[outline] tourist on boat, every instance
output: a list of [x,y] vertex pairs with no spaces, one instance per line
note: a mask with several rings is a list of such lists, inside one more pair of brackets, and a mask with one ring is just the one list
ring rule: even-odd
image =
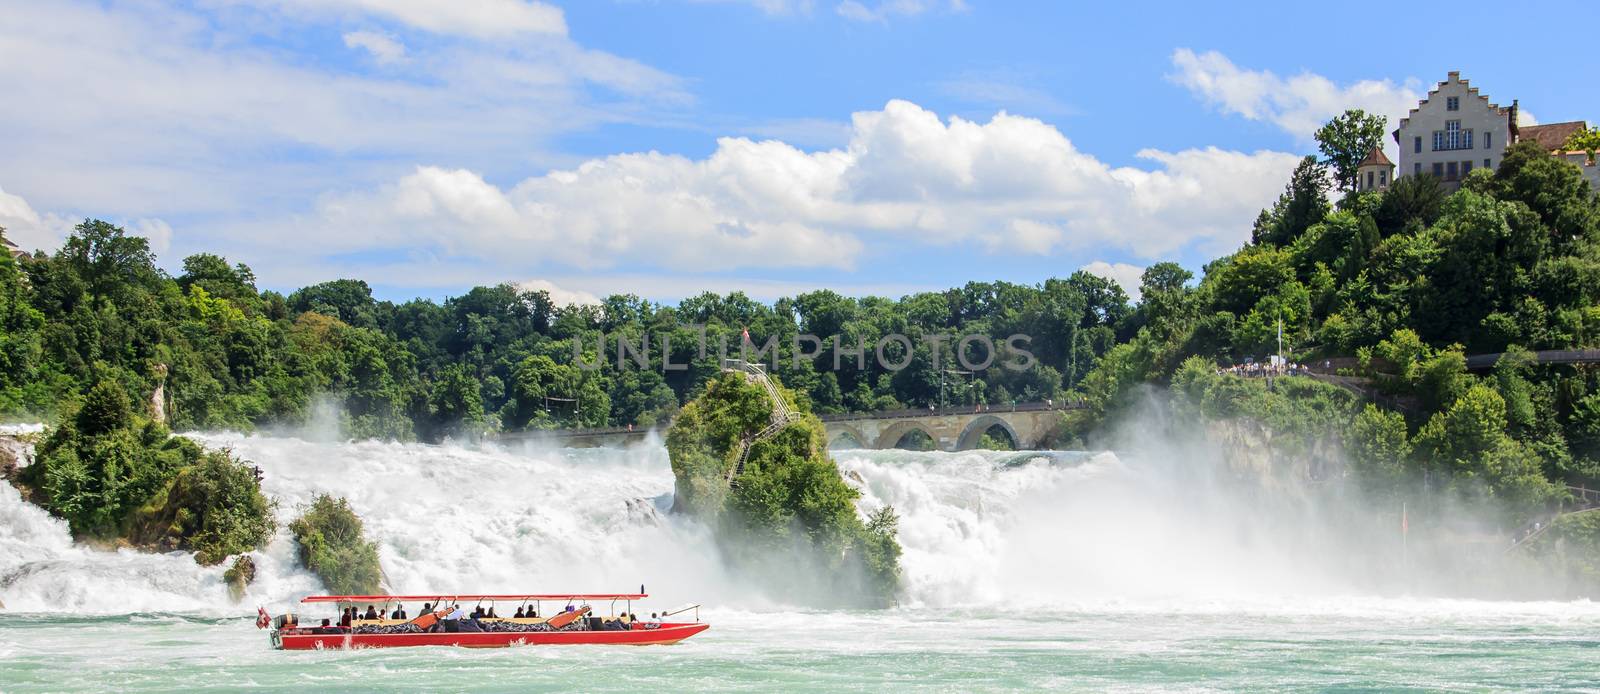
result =
[[365,620],[376,620],[380,619],[380,616],[373,605],[369,605],[365,613],[362,618]]
[[398,620],[407,620],[408,616],[402,605],[397,604],[396,608],[390,616],[391,619]]
[[426,614],[430,613],[432,609],[432,604],[427,602],[426,601],[418,615]]
[[354,607],[342,609],[339,627],[349,627],[351,624]]
[[514,615],[514,619],[524,619],[526,615],[523,607],[519,606],[517,610]]
[[467,614],[463,608],[458,604],[453,606],[452,610],[446,617],[446,619],[453,620],[460,620],[466,618]]
[[487,618],[496,619],[498,618],[493,605],[491,605],[488,610],[487,614]]

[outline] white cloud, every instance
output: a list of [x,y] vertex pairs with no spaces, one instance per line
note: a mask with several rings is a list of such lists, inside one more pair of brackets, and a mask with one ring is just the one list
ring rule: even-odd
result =
[[549,294],[551,300],[556,306],[583,305],[596,305],[601,303],[600,297],[586,291],[561,287],[548,280],[540,279],[518,282],[519,288],[529,291],[544,291]]
[[415,28],[438,34],[467,36],[482,39],[503,39],[532,34],[565,36],[567,31],[563,14],[559,8],[531,0],[452,0],[445,2],[434,0],[233,0],[242,4],[257,4],[305,15],[321,15],[331,13],[388,19]]
[[1065,234],[1059,227],[1027,219],[1013,219],[1008,224],[1004,233],[984,234],[981,239],[989,252],[998,254],[1013,253],[1021,253],[1039,255],[1048,255],[1063,239]]
[[42,209],[112,210],[136,218],[299,206],[322,190],[341,185],[374,185],[393,178],[417,161],[437,161],[493,173],[522,169],[541,158],[540,143],[570,130],[621,122],[654,121],[653,114],[676,110],[688,100],[680,79],[633,61],[583,47],[559,35],[508,45],[440,41],[407,53],[408,70],[378,75],[353,73],[341,65],[319,65],[315,58],[249,47],[262,36],[304,30],[289,19],[223,13],[213,16],[154,3],[10,3],[0,15],[0,64],[27,68],[0,70],[0,127],[8,136],[0,152],[0,171],[27,171],[30,201]]
[[896,16],[915,16],[936,8],[942,6],[953,12],[963,11],[968,8],[963,0],[879,0],[870,7],[859,0],[843,0],[834,8],[840,16],[857,21],[882,22]]
[[[31,252],[38,250],[55,251],[72,231],[76,223],[70,216],[53,213],[39,213],[21,196],[0,189],[0,228],[4,228],[6,238],[23,250]],[[163,253],[170,248],[173,235],[172,227],[162,219],[140,218],[124,224],[125,230],[132,235],[145,237],[150,243],[151,249],[158,254]]]
[[21,196],[9,193],[0,187],[0,227],[5,230],[5,237],[24,251],[51,250],[57,248],[74,226],[66,218],[56,215],[41,215]]
[[1138,301],[1141,295],[1142,275],[1146,268],[1125,263],[1112,263],[1096,260],[1080,268],[1083,271],[1115,282],[1125,290],[1134,301]]
[[146,238],[149,242],[151,250],[158,255],[163,254],[170,249],[174,233],[172,227],[166,222],[162,220],[141,218],[133,221],[126,229],[129,233]]
[[908,101],[891,101],[881,110],[855,113],[847,146],[809,152],[780,141],[724,137],[704,160],[651,152],[612,155],[501,187],[468,170],[425,166],[376,189],[327,195],[311,217],[279,220],[232,231],[237,243],[257,243],[265,255],[279,248],[308,249],[327,256],[405,249],[421,262],[477,261],[487,274],[526,276],[532,267],[598,269],[651,267],[680,272],[719,272],[737,268],[855,268],[875,250],[911,244],[1039,254],[1094,247],[1152,259],[1195,247],[1210,253],[1230,249],[1247,240],[1252,218],[1277,194],[1297,157],[1275,152],[1243,153],[1209,149],[1139,152],[1152,167],[1112,167],[1077,149],[1060,131],[1038,120],[1001,113],[984,123],[940,116]]
[[1388,117],[1391,127],[1422,99],[1414,80],[1402,85],[1389,80],[1363,80],[1342,86],[1322,76],[1308,72],[1285,78],[1266,70],[1258,71],[1240,68],[1220,52],[1212,51],[1198,53],[1186,47],[1174,51],[1172,62],[1177,72],[1168,77],[1225,112],[1253,120],[1270,122],[1306,142],[1311,141],[1314,133],[1324,122],[1350,108],[1357,108]]
[[1538,125],[1538,120],[1532,113],[1523,108],[1519,105],[1517,109],[1517,124],[1522,127]]
[[379,64],[391,64],[403,60],[405,56],[405,48],[403,44],[393,37],[382,33],[367,31],[346,32],[342,37],[347,48],[362,48],[370,53]]

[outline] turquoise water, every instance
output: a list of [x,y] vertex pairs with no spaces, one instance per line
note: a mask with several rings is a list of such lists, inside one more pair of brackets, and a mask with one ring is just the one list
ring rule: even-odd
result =
[[713,629],[674,647],[531,647],[491,650],[435,648],[315,652],[275,652],[249,620],[150,615],[80,617],[0,616],[0,687],[9,692],[45,691],[304,690],[619,691],[861,691],[888,690],[992,691],[1019,690],[1131,691],[1440,690],[1471,691],[1600,690],[1600,608],[1587,604],[1354,599],[1289,609],[1222,606],[1170,610],[1155,606],[1128,606],[1013,615],[920,609],[867,613],[707,613]]

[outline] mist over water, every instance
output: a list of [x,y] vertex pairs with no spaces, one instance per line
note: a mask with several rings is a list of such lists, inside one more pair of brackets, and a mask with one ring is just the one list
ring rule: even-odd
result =
[[1387,521],[1353,525],[1338,493],[1291,499],[1190,449],[1168,454],[834,451],[842,471],[860,491],[863,513],[891,504],[900,513],[904,592],[900,608],[875,611],[818,611],[731,574],[723,567],[706,527],[669,513],[673,480],[665,450],[656,440],[625,450],[342,442],[335,437],[206,433],[195,437],[261,466],[284,525],[319,492],[347,496],[378,545],[388,587],[393,592],[632,591],[642,583],[653,596],[645,610],[698,601],[713,629],[676,647],[595,651],[584,649],[399,649],[350,653],[275,653],[250,622],[257,604],[279,613],[324,588],[294,562],[294,545],[283,530],[256,558],[259,573],[243,602],[230,601],[218,567],[198,567],[188,555],[88,548],[71,542],[66,527],[0,484],[0,679],[24,689],[164,690],[206,682],[250,681],[292,690],[358,681],[374,687],[414,687],[417,677],[443,678],[464,688],[772,688],[825,691],[846,687],[1161,689],[1206,682],[1224,689],[1312,686],[1581,686],[1596,683],[1586,661],[1600,645],[1600,607],[1587,602],[1463,600],[1392,581],[1382,572],[1392,548],[1370,542],[1370,526],[1388,534]]
[[[665,451],[657,439],[623,450],[343,442],[327,437],[210,433],[191,435],[207,446],[226,448],[264,469],[264,490],[279,502],[280,533],[256,558],[259,576],[242,603],[231,602],[221,578],[225,566],[198,567],[186,553],[158,555],[88,548],[71,542],[65,524],[23,501],[13,488],[0,489],[0,598],[12,612],[56,610],[105,614],[147,611],[193,611],[219,615],[249,613],[259,603],[279,612],[322,587],[296,564],[286,525],[318,492],[348,497],[379,549],[387,589],[395,593],[631,591],[642,585],[664,603],[703,602],[725,608],[765,611],[807,607],[728,573],[705,526],[670,513],[673,479]],[[1309,499],[1226,475],[1217,463],[1194,447],[1122,453],[834,451],[842,472],[862,493],[862,513],[890,504],[900,513],[905,608],[954,608],[1024,604],[1052,609],[1104,605],[1191,606],[1208,602],[1285,606],[1303,598],[1425,595],[1460,596],[1416,578],[1429,572],[1419,557],[1408,578],[1398,575],[1397,530],[1364,509],[1328,507],[1362,502],[1320,490]]]

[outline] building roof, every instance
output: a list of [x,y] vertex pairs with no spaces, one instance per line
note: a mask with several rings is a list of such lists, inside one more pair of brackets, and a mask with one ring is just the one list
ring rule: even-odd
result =
[[1536,142],[1543,150],[1552,151],[1564,150],[1566,141],[1575,133],[1587,129],[1587,123],[1583,121],[1571,121],[1565,122],[1527,126],[1523,126],[1518,129],[1518,141],[1529,140]]
[[4,251],[14,258],[28,257],[28,253],[17,246],[8,239],[0,237],[0,245],[3,245]]
[[1375,165],[1391,167],[1395,166],[1390,159],[1385,155],[1381,147],[1374,147],[1364,160],[1358,166],[1358,168]]
[[1458,82],[1464,86],[1469,97],[1476,97],[1487,108],[1495,111],[1497,115],[1512,115],[1516,106],[1515,102],[1511,107],[1502,107],[1495,103],[1489,101],[1488,97],[1479,93],[1477,88],[1471,86],[1468,80],[1460,79],[1460,71],[1448,71],[1446,80],[1440,82],[1418,103],[1417,107],[1410,109],[1407,116],[1400,119],[1399,128],[1394,131],[1397,142],[1399,130],[1404,128],[1408,125],[1411,118],[1443,87],[1453,82]]

